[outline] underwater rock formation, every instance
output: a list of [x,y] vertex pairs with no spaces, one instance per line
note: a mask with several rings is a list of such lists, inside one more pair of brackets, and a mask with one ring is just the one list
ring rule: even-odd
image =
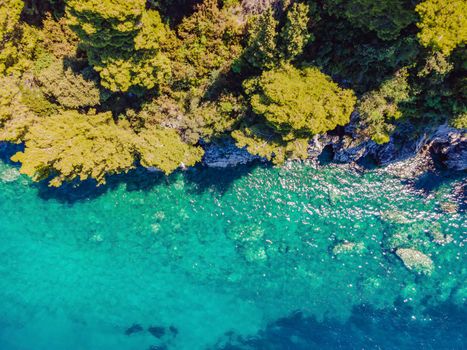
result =
[[417,250],[408,248],[400,248],[395,251],[396,254],[402,261],[407,268],[408,269],[418,273],[421,273],[426,275],[430,275],[434,268],[433,262],[430,257]]
[[338,243],[333,247],[332,252],[335,255],[343,254],[348,253],[358,253],[356,254],[362,253],[365,249],[365,245],[361,242],[356,243],[354,242],[340,242],[342,243]]
[[135,333],[138,333],[143,331],[143,327],[139,324],[134,324],[127,329],[126,328],[125,335],[131,335]]

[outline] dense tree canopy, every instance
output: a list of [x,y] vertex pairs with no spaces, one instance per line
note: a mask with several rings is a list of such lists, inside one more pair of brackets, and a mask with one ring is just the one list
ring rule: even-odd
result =
[[430,47],[447,55],[456,47],[461,44],[464,45],[467,41],[467,2],[464,0],[427,0],[417,5],[416,9],[421,19],[417,26],[420,28],[419,38],[421,43],[425,46]]
[[260,77],[250,80],[245,84],[247,92],[250,96],[250,101],[252,109],[255,113],[262,116],[275,128],[283,134],[294,133],[313,135],[334,129],[337,125],[344,125],[348,122],[356,100],[353,91],[339,88],[331,79],[316,68],[311,68],[298,69],[290,65],[284,65],[280,68],[264,72]]
[[113,174],[131,169],[134,162],[131,133],[127,130],[118,127],[113,121],[110,113],[91,115],[82,115],[75,111],[68,111],[45,119],[42,123],[34,123],[29,129],[25,139],[25,150],[14,155],[12,159],[22,163],[20,171],[36,180],[51,178],[50,182],[51,186],[58,186],[67,181],[77,178],[83,180],[94,177],[99,183],[104,183],[106,174]]
[[400,135],[395,132],[403,122],[415,134],[445,122],[460,129],[467,126],[467,49],[466,1],[456,0],[394,0],[252,1],[180,0],[174,1],[118,0],[0,0],[0,141],[24,144],[24,150],[12,158],[21,163],[21,171],[36,180],[49,179],[51,185],[58,186],[65,181],[91,179],[104,184],[107,175],[127,171],[139,165],[159,169],[167,174],[200,161],[203,154],[201,146],[220,137],[233,137],[239,146],[279,164],[289,159],[307,159],[310,138],[326,132],[342,133],[352,113],[356,111],[353,128],[359,139],[384,143]]
[[339,17],[344,17],[357,27],[360,28],[373,31],[383,40],[390,40],[395,38],[399,35],[400,31],[406,27],[411,23],[415,21],[416,17],[413,11],[412,1],[408,0],[324,0],[325,7],[330,13]]
[[118,1],[100,0],[69,0],[66,4],[71,26],[76,32],[87,51],[89,62],[101,76],[101,84],[112,91],[127,91],[133,87],[150,89],[165,81],[170,74],[170,63],[162,49],[166,41],[170,40],[170,30],[162,21],[158,12],[153,10],[145,10],[145,0]]

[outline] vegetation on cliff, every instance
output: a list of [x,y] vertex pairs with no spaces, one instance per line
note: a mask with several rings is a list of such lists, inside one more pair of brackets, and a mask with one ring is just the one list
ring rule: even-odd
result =
[[126,171],[140,164],[170,173],[179,167],[193,165],[202,158],[201,143],[227,135],[233,136],[238,145],[279,164],[290,158],[306,159],[309,140],[315,135],[338,129],[349,122],[351,113],[357,111],[357,133],[380,143],[388,142],[401,121],[412,124],[414,133],[447,122],[458,128],[466,128],[467,102],[466,57],[467,26],[465,1],[354,0],[292,1],[206,0],[202,1],[88,0],[66,0],[42,1],[0,0],[0,141],[24,143],[26,149],[12,158],[22,163],[22,171],[37,180],[51,178],[51,184],[60,185],[63,181],[92,178],[103,184],[106,175]]

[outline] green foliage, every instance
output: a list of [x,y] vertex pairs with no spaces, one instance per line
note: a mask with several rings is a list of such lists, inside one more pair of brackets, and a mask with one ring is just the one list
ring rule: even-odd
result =
[[64,67],[64,62],[62,61],[56,60],[45,69],[39,72],[37,78],[41,85],[41,89],[46,95],[55,100],[63,107],[73,109],[98,105],[100,101],[100,92],[94,81],[87,80],[80,74],[74,73],[70,67]]
[[410,24],[415,21],[416,17],[412,7],[412,1],[408,0],[324,0],[324,7],[329,13],[338,17],[345,18],[355,27],[376,32],[379,38],[385,40],[389,40],[397,38],[400,32]]
[[114,123],[110,112],[93,115],[83,115],[75,111],[66,111],[35,123],[30,127],[25,137],[25,152],[19,152],[12,157],[13,161],[21,162],[21,173],[26,174],[36,181],[51,178],[49,185],[54,186],[59,186],[65,181],[70,181],[76,179],[85,180],[91,177],[101,184],[105,182],[105,175],[127,171],[133,167],[134,159],[132,134],[130,130],[120,127]]
[[0,86],[2,87],[0,90],[0,140],[14,143],[18,143],[22,142],[27,129],[32,123],[35,117],[34,113],[23,103],[23,96],[18,81],[11,77],[4,77],[0,76]]
[[21,103],[25,105],[28,109],[36,115],[40,117],[47,117],[57,112],[57,106],[49,101],[43,93],[41,89],[36,86],[26,86],[22,85],[21,88]]
[[434,50],[442,52],[444,55],[448,55],[459,45],[464,45],[467,41],[467,2],[464,0],[427,0],[417,5],[416,10],[420,16],[420,20],[417,24],[420,29],[419,37],[420,43],[426,47],[430,47]]
[[145,10],[145,0],[122,1],[96,0],[68,0],[67,5],[67,11],[72,29],[75,30],[81,42],[87,51],[89,62],[100,75],[102,85],[112,91],[119,91],[124,92],[134,88],[136,92],[140,89],[151,89],[164,82],[169,78],[171,70],[169,60],[161,49],[171,37],[169,28],[163,24],[158,12],[153,10]]
[[451,125],[452,126],[458,129],[467,129],[467,111],[464,111],[464,112],[457,115],[453,117],[450,123]]
[[58,21],[51,17],[49,14],[42,23],[43,29],[43,45],[45,50],[58,58],[73,57],[76,55],[78,47],[78,37],[70,28],[65,17],[61,17]]
[[272,130],[261,125],[256,125],[239,129],[232,132],[232,136],[236,141],[236,145],[241,148],[245,146],[249,153],[254,154],[267,159],[275,164],[282,164],[289,159],[300,159],[305,160],[308,156],[308,144],[309,140],[305,138],[298,138],[291,140],[285,141],[276,133]]
[[253,112],[264,117],[269,124],[282,134],[300,134],[309,136],[325,132],[333,129],[338,125],[344,125],[348,122],[356,101],[354,94],[351,90],[342,89],[327,76],[314,67],[298,69],[290,65],[284,65],[279,68],[265,72],[259,77],[248,81],[245,85],[246,91],[250,97],[250,101]]
[[[36,181],[50,179],[50,186],[60,186],[64,181],[95,179],[98,184],[104,184],[106,175],[126,172],[134,167],[137,158],[141,164],[148,167],[157,167],[167,174],[171,173],[180,166],[191,166],[201,159],[203,152],[201,148],[189,145],[183,142],[176,130],[151,128],[143,130],[139,135],[133,132],[126,121],[115,123],[110,112],[86,115],[73,110],[67,110],[46,118],[37,119],[27,124],[24,134],[25,150],[14,155],[11,160],[21,163],[21,173],[26,174]],[[3,98],[1,119],[3,125],[11,121],[11,116],[3,111]]]
[[24,4],[22,0],[0,0],[0,45],[3,45],[9,38],[9,37],[13,32],[19,21],[20,17]]
[[247,47],[244,54],[245,60],[252,66],[260,69],[267,68],[273,68],[277,62],[277,46],[276,42],[277,38],[277,30],[278,22],[274,16],[274,10],[270,6],[263,14],[253,17],[249,23]]
[[162,129],[153,128],[145,130],[139,134],[139,139],[136,147],[139,154],[141,164],[146,167],[155,167],[161,170],[168,175],[181,166],[182,168],[195,165],[202,157],[204,153],[202,148],[189,145],[183,142],[176,130],[172,129]]
[[458,129],[467,129],[467,111],[465,111],[455,116],[454,116],[450,122],[451,126],[452,126]]
[[191,144],[197,143],[201,138],[206,141],[221,134],[231,130],[245,112],[244,103],[240,98],[230,94],[220,96],[216,102],[206,101],[200,103],[195,101],[194,105],[187,108],[166,96],[162,96],[144,105],[142,110],[136,119],[136,124],[143,124],[146,128],[163,127],[174,128],[181,131],[184,140]]
[[226,70],[231,64],[240,54],[242,49],[240,43],[244,25],[235,8],[219,8],[217,0],[206,0],[197,7],[194,14],[184,19],[178,28],[177,33],[181,41],[181,46],[178,51],[176,59],[180,66],[176,74],[178,80],[188,81],[191,86],[198,86],[206,82],[206,78],[220,70]]
[[307,27],[309,19],[309,14],[310,10],[308,4],[298,3],[294,3],[287,12],[286,23],[280,34],[284,59],[288,60],[292,60],[302,53],[306,44],[314,38],[312,34],[310,34]]
[[242,58],[253,67],[259,69],[271,69],[277,66],[280,61],[291,61],[301,54],[306,44],[313,39],[313,35],[309,33],[308,28],[309,15],[310,9],[308,5],[303,3],[294,3],[288,9],[286,13],[285,24],[281,27],[273,7],[269,7],[262,14],[251,17],[248,27],[247,45]]
[[[360,114],[359,132],[379,143],[387,142],[395,127],[393,122],[402,117],[416,128],[448,121],[454,127],[465,128],[467,86],[465,77],[466,3],[461,1],[426,0],[415,8],[415,0],[324,0],[320,2],[264,2],[204,0],[198,3],[182,0],[176,2],[136,0],[46,0],[0,0],[0,140],[18,143],[25,142],[26,150],[14,157],[23,163],[23,172],[37,180],[52,177],[51,185],[59,186],[63,181],[93,178],[99,183],[105,183],[105,175],[129,170],[138,163],[170,173],[180,166],[191,166],[202,157],[199,142],[207,142],[230,132],[239,146],[279,164],[289,159],[306,159],[309,137],[332,130],[347,123],[356,102],[353,90],[340,88],[334,81],[339,81],[361,94],[358,110]],[[413,26],[417,12],[420,16],[418,40]],[[419,44],[431,48],[425,51]],[[112,116],[119,116],[116,123]]]
[[27,25],[20,25],[19,21],[24,5],[23,1],[19,0],[0,0],[0,74],[12,74],[19,76],[30,67],[30,61],[34,55],[38,39],[38,31]]
[[364,95],[358,104],[357,109],[360,115],[362,125],[362,129],[364,134],[371,137],[376,142],[382,144],[388,142],[390,135],[394,130],[394,126],[391,122],[400,118],[403,114],[399,107],[401,103],[410,101],[410,88],[408,84],[408,73],[407,69],[402,69],[396,73],[393,78],[384,82],[379,89],[370,92]]

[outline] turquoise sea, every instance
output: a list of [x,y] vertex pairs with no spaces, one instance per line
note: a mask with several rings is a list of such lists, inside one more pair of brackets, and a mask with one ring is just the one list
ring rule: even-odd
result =
[[[377,170],[362,172],[331,164],[318,169],[306,164],[292,164],[283,168],[254,165],[225,170],[198,168],[166,177],[141,170],[111,178],[106,186],[96,188],[90,183],[51,189],[42,183],[35,184],[19,174],[16,166],[1,162],[0,170],[0,350],[13,350],[306,349],[467,349],[466,297],[467,289],[465,174],[429,174],[414,183],[408,183]],[[394,251],[398,246],[422,252],[433,261],[432,274],[424,274],[408,269]]]

